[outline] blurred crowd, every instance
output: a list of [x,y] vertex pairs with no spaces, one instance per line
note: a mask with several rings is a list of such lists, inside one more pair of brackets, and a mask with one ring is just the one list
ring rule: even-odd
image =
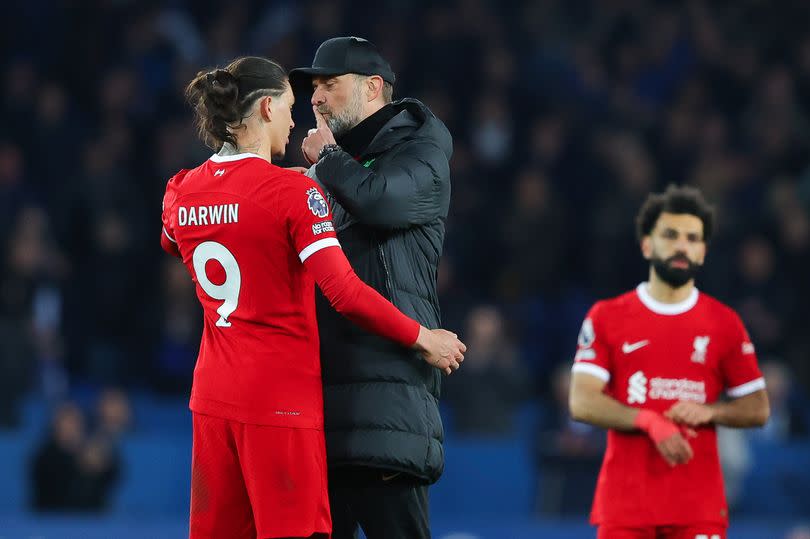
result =
[[32,486],[31,508],[40,511],[69,511],[98,512],[108,508],[112,492],[121,474],[121,460],[118,448],[120,439],[130,427],[131,414],[127,398],[121,391],[109,390],[102,393],[97,401],[95,413],[89,420],[79,405],[72,402],[64,402],[55,409],[50,431],[36,451],[30,464],[30,474]]
[[[445,122],[454,136],[453,195],[440,281],[445,326],[460,331],[470,347],[469,362],[446,383],[446,396],[458,433],[499,436],[513,432],[522,406],[540,403],[538,461],[565,468],[572,454],[591,464],[601,451],[602,436],[569,421],[565,409],[566,374],[581,319],[592,301],[629,290],[647,275],[634,235],[633,217],[646,195],[673,182],[696,184],[719,209],[719,227],[698,287],[735,307],[747,325],[764,366],[773,401],[772,421],[758,436],[782,443],[810,435],[806,392],[810,384],[810,95],[810,3],[615,0],[429,1],[425,0],[203,1],[60,1],[20,3],[0,23],[2,70],[0,141],[0,425],[12,428],[19,422],[19,400],[31,390],[58,404],[76,383],[187,394],[200,335],[200,310],[185,269],[160,251],[160,203],[166,180],[179,169],[194,167],[211,154],[197,139],[181,90],[196,72],[244,54],[266,55],[290,68],[309,64],[320,41],[338,35],[359,35],[374,41],[396,70],[395,97],[419,97]],[[308,95],[299,95],[294,111],[296,126],[283,166],[303,165],[299,143],[313,124]],[[82,423],[64,406],[55,413],[54,444],[75,435]]]

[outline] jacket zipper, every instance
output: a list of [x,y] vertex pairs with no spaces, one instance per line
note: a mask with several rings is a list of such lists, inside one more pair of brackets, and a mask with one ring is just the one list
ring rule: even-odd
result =
[[393,302],[393,287],[390,278],[389,270],[383,248],[381,244],[378,244],[378,251],[379,251],[385,275],[385,282],[389,297],[388,299]]

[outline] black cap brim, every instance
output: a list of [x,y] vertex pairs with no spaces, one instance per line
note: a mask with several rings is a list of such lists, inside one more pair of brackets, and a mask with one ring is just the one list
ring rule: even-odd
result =
[[345,74],[345,72],[337,71],[333,69],[325,68],[317,68],[307,67],[305,68],[296,68],[290,71],[288,76],[291,86],[294,91],[312,91],[311,81],[314,76],[336,76]]

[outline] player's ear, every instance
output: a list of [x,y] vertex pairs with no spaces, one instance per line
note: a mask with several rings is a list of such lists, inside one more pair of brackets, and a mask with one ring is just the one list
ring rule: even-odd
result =
[[647,235],[642,238],[640,245],[643,257],[647,260],[650,260],[652,257],[652,243],[651,236]]
[[259,99],[259,111],[261,115],[261,119],[264,121],[269,122],[272,120],[272,96],[265,96]]

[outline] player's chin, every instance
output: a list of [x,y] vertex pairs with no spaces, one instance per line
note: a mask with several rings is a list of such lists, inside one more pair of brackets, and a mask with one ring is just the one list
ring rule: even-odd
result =
[[274,152],[273,157],[274,160],[279,160],[284,158],[286,154],[286,148],[281,148],[281,149]]

